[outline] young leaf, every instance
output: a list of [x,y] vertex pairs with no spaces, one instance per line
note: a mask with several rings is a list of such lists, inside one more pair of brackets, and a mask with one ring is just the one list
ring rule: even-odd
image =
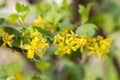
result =
[[14,13],[8,16],[8,20],[12,23],[13,23],[20,17],[23,21],[25,19],[28,14],[30,10],[28,6],[25,6],[17,2],[15,8],[17,12],[18,13]]
[[24,14],[20,15],[19,15],[23,21],[28,14],[30,10],[29,7],[19,3],[18,1],[15,6],[16,11],[20,14],[24,12]]
[[26,15],[28,13],[26,12],[21,12],[19,13],[14,13],[8,16],[8,21],[9,19],[10,23],[15,23],[16,19],[17,20],[20,16],[22,20],[22,16]]
[[10,23],[14,23],[18,18],[19,17],[18,14],[14,13],[8,16],[8,21],[9,19]]
[[96,32],[97,26],[93,24],[87,23],[89,24],[86,24],[82,25],[77,28],[76,33],[77,34],[80,36],[86,35],[86,36],[90,37],[94,36],[95,32]]
[[86,7],[82,6],[84,5],[79,5],[79,12],[82,18],[82,22],[81,23],[83,24],[87,22],[88,21],[89,13],[92,7],[92,4],[90,3],[86,5],[88,6]]
[[19,3],[18,1],[15,6],[16,11],[19,12],[29,11],[29,7]]

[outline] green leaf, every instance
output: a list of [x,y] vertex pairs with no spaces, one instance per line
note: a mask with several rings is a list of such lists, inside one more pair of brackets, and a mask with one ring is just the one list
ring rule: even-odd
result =
[[7,26],[3,26],[3,30],[9,34],[12,35],[10,34],[14,34],[16,38],[20,37],[20,32],[14,28]]
[[87,7],[88,13],[90,11],[92,7],[92,3],[88,3],[86,9]]
[[72,51],[71,58],[78,57],[80,59],[82,59],[82,52],[81,54],[80,49],[75,50],[77,51]]
[[81,59],[82,59],[82,52],[81,54],[80,49],[76,49],[78,50],[75,52],[77,57]]
[[66,20],[62,21],[61,26],[62,29],[66,29],[69,30],[73,28],[73,26],[72,25],[68,19],[64,19]]
[[28,14],[30,10],[28,6],[25,6],[21,4],[18,2],[17,1],[15,8],[17,12],[18,13],[14,13],[8,16],[8,20],[12,23],[13,23],[20,17],[23,21],[25,19]]
[[53,40],[53,38],[48,31],[42,28],[37,26],[33,26],[34,29],[36,29],[45,36],[51,40]]
[[3,30],[9,34],[11,35],[12,34],[16,35],[15,36],[14,41],[13,39],[12,45],[16,47],[19,47],[21,41],[20,32],[17,30],[11,27],[7,26],[3,26]]
[[82,22],[81,23],[83,24],[87,22],[88,21],[89,13],[92,7],[92,4],[90,3],[86,5],[88,6],[86,7],[82,6],[84,5],[79,5],[79,12],[82,18]]
[[93,24],[87,23],[89,24],[86,24],[82,25],[77,28],[76,33],[77,34],[80,36],[84,36],[93,37],[94,36],[97,29],[97,26]]
[[24,11],[22,12],[15,13],[18,14],[16,15],[23,16],[27,14],[28,13]]
[[19,12],[29,11],[29,7],[19,3],[20,2],[16,2],[15,7],[16,11]]
[[15,13],[12,14],[8,16],[8,21],[9,19],[10,23],[13,23],[18,19],[19,15]]
[[0,18],[0,25],[4,22],[4,18]]
[[15,47],[19,47],[21,42],[21,38],[15,38],[12,43],[13,46]]
[[[62,15],[55,10],[57,9],[52,8],[54,9],[50,9],[46,14],[44,18],[46,20],[52,23],[54,23],[55,26],[61,19],[62,17]],[[51,14],[51,12],[52,12],[52,13]]]
[[19,3],[18,1],[15,6],[16,11],[20,14],[23,14],[18,16],[20,16],[22,20],[24,20],[28,14],[30,10],[29,7]]
[[36,60],[41,60],[41,57],[36,54],[34,56],[35,61]]
[[70,59],[74,59],[76,57],[80,59],[82,59],[82,54],[80,50],[80,48],[79,48],[75,51],[70,52],[73,53],[68,55],[66,53],[65,57],[66,56]]
[[10,23],[15,23],[15,22],[19,17],[23,18],[22,17],[28,13],[26,12],[20,12],[18,13],[14,13],[8,16],[8,21],[9,19]]

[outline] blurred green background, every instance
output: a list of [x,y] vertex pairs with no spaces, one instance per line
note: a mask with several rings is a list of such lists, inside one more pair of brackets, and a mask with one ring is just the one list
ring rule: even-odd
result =
[[[30,12],[25,22],[26,25],[30,25],[33,24],[33,20],[37,18],[39,15],[44,18],[42,19],[48,20],[54,25],[58,25],[60,21],[61,20],[67,20],[63,22],[63,25],[68,26],[75,27],[85,22],[95,24],[99,29],[97,35],[100,35],[104,37],[109,36],[113,37],[112,38],[112,43],[110,48],[110,52],[108,54],[108,58],[104,59],[96,59],[95,56],[89,57],[86,56],[86,53],[82,54],[82,59],[80,59],[76,56],[75,56],[71,58],[67,56],[55,56],[54,53],[55,49],[53,45],[50,46],[47,50],[46,54],[40,60],[38,59],[31,60],[27,59],[26,58],[23,54],[17,51],[14,51],[8,48],[4,48],[0,47],[0,80],[120,80],[120,28],[120,0],[62,0],[11,0],[0,0],[0,16],[4,16],[4,17],[11,13],[15,13],[14,6],[16,2],[19,2],[30,6]],[[9,22],[10,21],[5,20],[5,25],[11,25],[17,27],[18,29],[20,25],[17,21],[14,25]],[[88,6],[89,2],[92,6]]]

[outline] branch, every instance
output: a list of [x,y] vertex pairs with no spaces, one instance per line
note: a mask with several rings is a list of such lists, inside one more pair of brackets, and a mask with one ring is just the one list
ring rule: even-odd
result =
[[79,20],[79,19],[80,16],[78,11],[79,7],[78,9],[79,1],[80,0],[72,0],[73,4],[73,10],[74,18],[73,22],[78,22]]
[[113,57],[112,61],[113,59],[113,63],[115,67],[117,72],[118,72],[118,76],[120,76],[120,65],[116,57]]

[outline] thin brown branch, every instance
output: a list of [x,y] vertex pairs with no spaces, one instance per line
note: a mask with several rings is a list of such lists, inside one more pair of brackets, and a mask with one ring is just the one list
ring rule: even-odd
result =
[[73,4],[73,8],[74,20],[73,21],[74,23],[79,21],[80,16],[78,11],[79,7],[78,9],[79,1],[80,0],[72,0]]
[[116,72],[117,70],[119,77],[120,75],[120,64],[115,56],[113,59],[113,63],[116,69]]

